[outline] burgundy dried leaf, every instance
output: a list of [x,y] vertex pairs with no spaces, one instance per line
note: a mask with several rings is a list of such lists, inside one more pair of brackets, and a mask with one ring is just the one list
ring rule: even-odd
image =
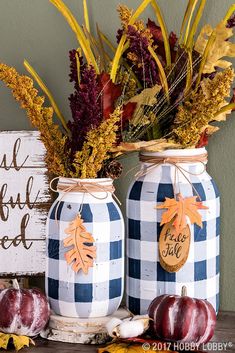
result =
[[[149,19],[148,20],[147,26],[150,31],[152,35],[154,40],[154,44],[157,45],[157,51],[156,49],[157,54],[161,56],[165,64],[166,62],[166,60],[164,42],[162,32],[160,26],[156,25],[157,24]],[[169,36],[169,41],[171,52],[172,61],[174,62],[176,54],[175,47],[178,40],[178,39],[175,33],[173,32],[171,32]]]
[[117,99],[121,96],[122,91],[120,86],[113,83],[108,73],[102,73],[99,77],[100,88],[101,94],[101,98],[103,111],[103,115],[104,119],[108,119],[110,115],[114,111],[115,107],[115,103]]
[[123,106],[122,123],[123,124],[124,124],[129,120],[131,119],[133,115],[136,108],[137,103],[134,103],[131,102],[127,103],[127,104]]
[[147,26],[151,33],[154,39],[155,40],[160,43],[162,42],[163,44],[163,37],[162,32],[160,27],[155,24],[155,22],[149,19],[148,20]]

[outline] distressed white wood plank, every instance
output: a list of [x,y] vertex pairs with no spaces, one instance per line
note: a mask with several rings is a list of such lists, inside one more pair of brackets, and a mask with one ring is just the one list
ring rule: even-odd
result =
[[0,240],[0,276],[15,275],[32,275],[45,272],[45,242],[46,228],[45,223],[51,200],[49,189],[47,171],[44,160],[45,153],[45,149],[39,138],[39,133],[34,131],[20,131],[18,132],[0,132]]
[[21,244],[16,247],[12,245],[9,249],[5,250],[0,250],[0,272],[2,273],[9,274],[13,273],[20,274],[32,274],[43,273],[45,270],[45,240],[39,241],[34,241],[30,249],[25,249]]
[[[44,204],[41,203],[36,205],[38,208],[31,209],[31,210],[26,207],[22,210],[16,209],[10,209],[8,220],[3,222],[0,217],[0,245],[1,243],[1,239],[5,236],[12,238],[12,230],[14,226],[15,233],[19,234],[22,228],[25,228],[25,233],[28,238],[32,238],[32,235],[35,239],[40,238],[45,238],[46,234],[45,233],[45,225],[48,212],[50,205],[49,203]],[[0,250],[0,257],[1,255],[1,248]]]
[[16,164],[12,163],[14,158],[18,168],[20,166],[24,167],[41,167],[45,166],[44,157],[46,152],[45,148],[43,144],[40,140],[40,136],[39,132],[35,131],[4,131],[0,133],[0,166],[1,168],[5,166],[14,168]]
[[27,200],[31,205],[35,202],[47,202],[50,200],[47,170],[46,168],[26,168],[19,171],[12,169],[8,171],[4,169],[0,169],[0,203],[9,203],[10,198],[12,198],[14,202],[17,198],[18,194],[20,194],[20,201],[24,204]]

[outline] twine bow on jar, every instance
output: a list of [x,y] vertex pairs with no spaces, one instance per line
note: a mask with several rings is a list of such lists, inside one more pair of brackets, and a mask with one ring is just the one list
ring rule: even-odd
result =
[[[176,182],[177,172],[180,172],[191,186],[200,200],[202,199],[193,184],[187,176],[186,174],[192,175],[194,176],[198,176],[202,174],[206,171],[206,165],[208,160],[208,156],[207,152],[205,153],[193,156],[172,156],[168,157],[156,156],[152,156],[140,154],[139,158],[141,162],[142,162],[150,165],[146,166],[134,175],[137,179],[148,174],[154,169],[159,166],[165,164],[169,164],[175,167],[175,178],[173,186],[174,190],[174,195],[176,195],[175,188],[176,190]],[[195,173],[189,171],[180,165],[186,163],[184,164],[195,163],[200,163],[203,168],[201,172]]]
[[[73,179],[69,179],[70,181],[69,183],[63,182],[58,179],[60,179],[61,178],[57,177],[53,179],[52,179],[50,183],[50,189],[54,192],[62,192],[66,194],[70,192],[76,192],[87,193],[93,197],[101,200],[105,199],[108,197],[108,193],[110,193],[114,194],[115,190],[114,186],[113,185],[102,185],[102,183],[106,183],[107,184],[107,181],[91,182],[84,181]],[[104,192],[107,194],[103,197],[99,197],[94,193],[98,193],[96,192]],[[59,180],[58,185],[57,184],[57,189],[54,189],[52,185],[56,180]]]
[[[57,204],[55,213],[57,222],[58,220],[58,209],[63,199],[68,193],[73,192],[78,192],[83,193],[83,199],[78,213],[81,214],[83,206],[85,194],[88,194],[98,200],[106,200],[110,192],[120,205],[122,205],[118,198],[115,194],[115,187],[111,184],[107,185],[107,180],[101,180],[97,182],[92,182],[73,179],[69,179],[69,182],[63,181],[60,180],[60,177],[56,177],[51,180],[50,185],[50,190],[56,193],[61,192],[63,193]],[[58,180],[59,181],[56,190],[53,186],[53,183]],[[105,193],[105,196],[98,196],[97,193]]]

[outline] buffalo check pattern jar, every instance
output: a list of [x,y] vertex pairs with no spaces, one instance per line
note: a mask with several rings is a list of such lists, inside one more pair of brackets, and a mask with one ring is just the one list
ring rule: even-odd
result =
[[[207,153],[204,148],[186,150],[168,150],[160,153],[142,153],[145,155],[165,158],[174,157],[190,157],[192,161],[187,163],[178,164],[183,173],[174,165],[166,162],[155,166],[147,163],[142,163],[140,176],[136,178],[130,186],[127,198],[127,267],[126,296],[128,309],[135,314],[145,314],[151,302],[154,298],[163,294],[180,294],[182,286],[186,285],[189,296],[208,300],[218,313],[219,303],[219,255],[220,233],[220,200],[218,188],[202,163],[198,162],[196,157]],[[170,273],[162,268],[159,261],[158,244],[160,234],[162,227],[160,226],[162,214],[165,210],[155,209],[164,202],[166,197],[173,198],[176,192],[180,192],[185,197],[190,197],[200,195],[201,202],[210,209],[199,211],[202,217],[203,227],[201,228],[195,224],[190,225],[191,241],[188,259],[184,265],[178,272]]]
[[[48,216],[47,225],[47,245],[46,288],[46,292],[50,302],[51,309],[57,314],[68,317],[101,317],[110,315],[118,309],[123,295],[124,261],[124,224],[122,215],[116,203],[113,199],[111,192],[106,192],[101,189],[100,191],[82,192],[76,192],[72,190],[65,192],[59,192],[58,198],[52,206]],[[80,213],[87,231],[91,233],[95,241],[93,246],[96,246],[96,258],[87,275],[81,271],[75,273],[65,259],[65,254],[69,248],[65,248],[62,241],[67,237],[65,230],[68,226],[70,222],[74,220],[79,213]],[[102,188],[112,186],[112,179],[85,179],[80,182],[93,183],[100,183]],[[79,180],[75,179],[60,178],[59,185],[72,185]]]

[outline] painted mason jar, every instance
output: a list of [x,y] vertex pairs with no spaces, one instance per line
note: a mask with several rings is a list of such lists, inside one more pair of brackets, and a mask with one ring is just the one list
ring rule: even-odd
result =
[[[112,196],[113,188],[111,179],[75,179],[59,178],[57,189],[59,196],[50,209],[47,222],[47,255],[46,278],[46,291],[52,310],[57,314],[68,317],[101,317],[110,315],[118,309],[123,295],[124,263],[124,224],[122,215]],[[75,246],[66,247],[64,242],[69,233],[68,228],[79,214],[84,227],[82,232],[87,231],[92,237],[94,241],[91,245],[85,234],[81,233],[85,240],[79,246],[79,239]],[[75,272],[73,268],[74,262],[70,264],[65,260],[69,250],[78,247],[81,251],[81,247],[88,246],[87,258],[83,253],[76,254],[84,264],[87,260],[91,265],[86,273],[81,270]],[[89,246],[95,247],[95,255],[89,256]],[[71,232],[72,236],[79,236],[79,232]]]
[[[136,314],[145,314],[151,301],[156,297],[163,294],[180,294],[183,284],[187,287],[189,296],[201,299],[207,299],[218,313],[219,301],[219,277],[220,203],[219,193],[216,184],[206,171],[207,158],[202,164],[201,160],[202,156],[208,157],[204,148],[199,149],[169,150],[157,153],[141,153],[145,162],[141,162],[141,171],[129,188],[127,199],[127,220],[128,224],[127,255],[127,278],[126,289],[127,305],[130,311]],[[166,197],[173,198],[179,192],[185,197],[199,196],[204,205],[209,208],[199,211],[202,217],[202,228],[195,224],[190,224],[191,240],[187,261],[178,272],[168,272],[161,266],[159,258],[159,238],[162,228],[160,224],[164,210],[155,208],[164,202]],[[150,158],[155,158],[162,161],[155,164],[146,162]]]

